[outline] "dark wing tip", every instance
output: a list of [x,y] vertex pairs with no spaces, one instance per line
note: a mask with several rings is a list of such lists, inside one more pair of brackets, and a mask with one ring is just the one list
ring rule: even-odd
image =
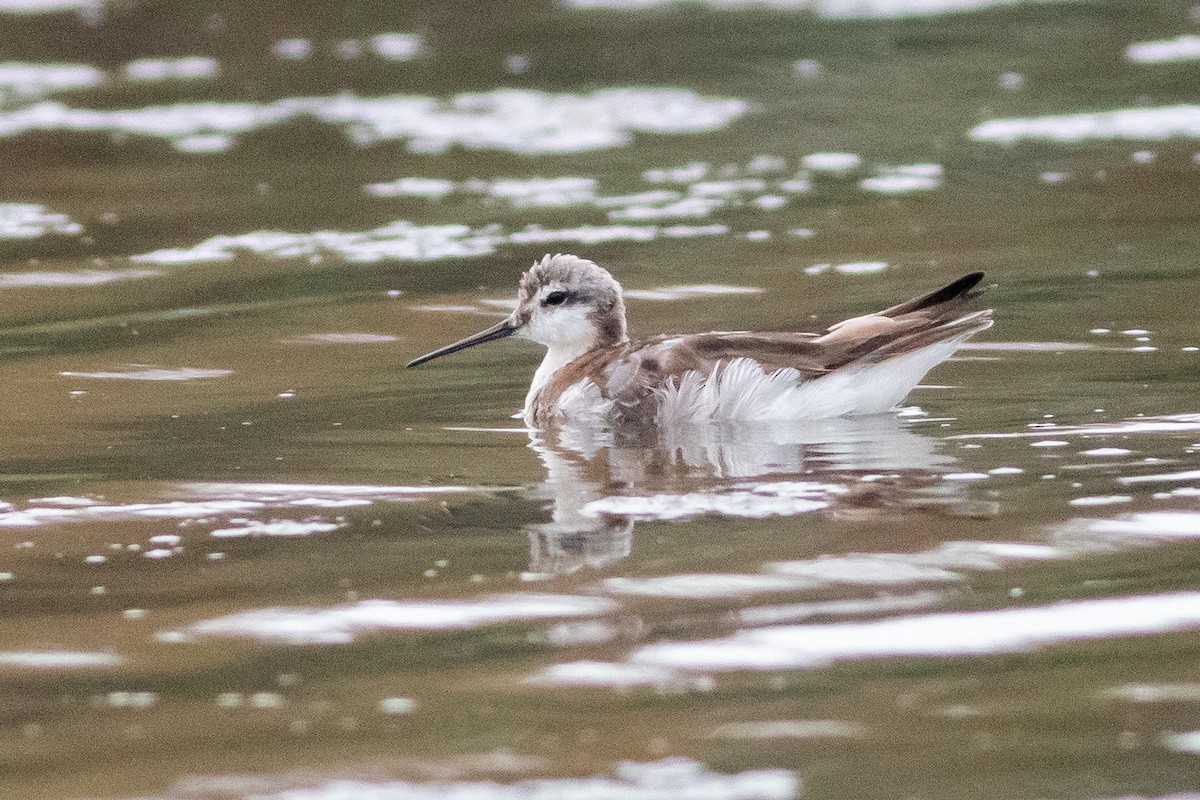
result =
[[972,291],[985,277],[985,273],[981,271],[975,271],[967,274],[941,288],[879,312],[883,316],[895,317],[899,315],[932,308],[953,301],[968,301],[978,296],[984,290]]
[[978,285],[986,275],[983,271],[976,271],[963,276],[939,290],[937,290],[929,295],[929,304],[933,305],[965,294]]

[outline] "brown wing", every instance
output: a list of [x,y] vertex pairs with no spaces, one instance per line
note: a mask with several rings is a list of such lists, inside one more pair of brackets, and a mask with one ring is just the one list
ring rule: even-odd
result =
[[871,363],[907,353],[948,339],[967,336],[991,326],[991,309],[963,315],[964,307],[981,292],[971,290],[981,282],[984,273],[972,273],[942,288],[874,314],[852,318],[831,326],[824,334],[784,332],[716,332],[678,336],[662,336],[590,351],[558,371],[539,395],[536,405],[547,412],[565,389],[588,377],[616,404],[614,422],[649,422],[655,413],[654,390],[692,370],[708,374],[721,363],[740,357],[753,358],[768,373],[785,368],[797,369],[804,379],[814,379],[855,362]]

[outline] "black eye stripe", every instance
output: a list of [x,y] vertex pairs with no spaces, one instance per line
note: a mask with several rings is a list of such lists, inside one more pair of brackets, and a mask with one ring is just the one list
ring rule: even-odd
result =
[[567,300],[568,296],[566,292],[562,291],[555,291],[547,294],[543,301],[543,305],[550,306],[555,306],[563,304]]

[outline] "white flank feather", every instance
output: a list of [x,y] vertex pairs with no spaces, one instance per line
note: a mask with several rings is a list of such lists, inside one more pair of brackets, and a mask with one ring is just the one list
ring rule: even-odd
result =
[[898,405],[929,370],[949,357],[966,336],[941,342],[910,353],[875,363],[846,367],[816,379],[803,380],[797,370],[789,368],[767,374],[752,358],[737,358],[719,364],[707,375],[691,371],[658,390],[659,404],[657,419],[659,425],[667,426],[715,421],[783,421],[815,419],[886,412]]
[[606,423],[614,401],[604,398],[600,389],[591,379],[585,378],[566,389],[560,396],[556,404],[556,412],[571,423],[592,426],[600,426]]

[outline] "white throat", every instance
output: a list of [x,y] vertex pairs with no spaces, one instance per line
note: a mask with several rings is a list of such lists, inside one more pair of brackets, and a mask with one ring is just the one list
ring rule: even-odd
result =
[[559,343],[548,347],[545,357],[534,374],[529,391],[525,400],[525,411],[529,412],[537,395],[545,386],[556,372],[589,350],[594,342],[594,336],[590,339],[581,339],[571,343]]

